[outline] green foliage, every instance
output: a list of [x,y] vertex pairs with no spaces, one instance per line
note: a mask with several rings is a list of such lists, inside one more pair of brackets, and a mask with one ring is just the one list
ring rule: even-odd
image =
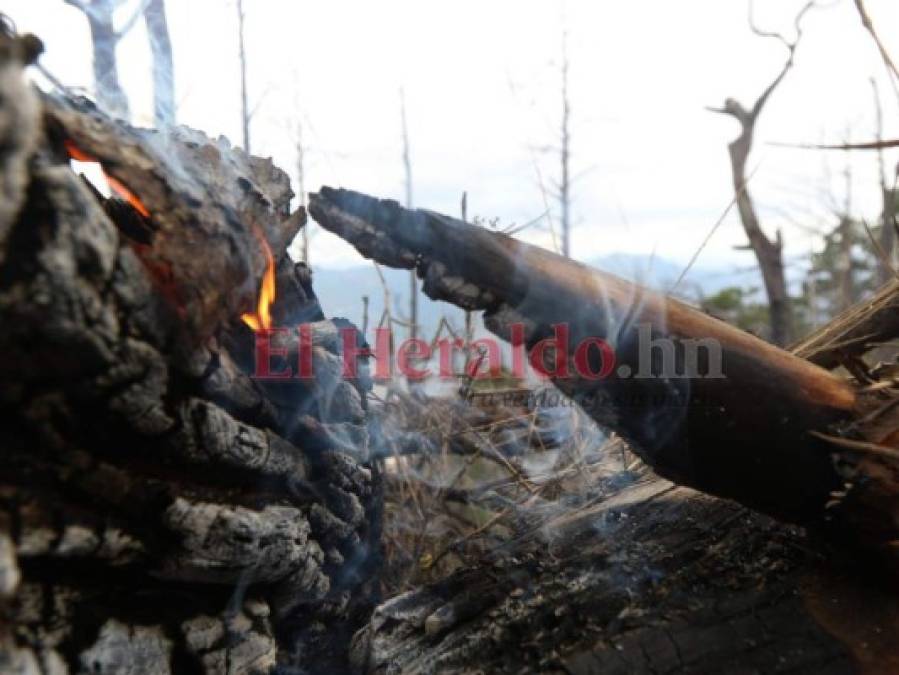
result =
[[742,329],[767,339],[770,332],[768,304],[760,300],[761,296],[757,288],[742,288],[734,286],[723,289],[714,295],[704,299],[702,303],[702,309],[710,314]]

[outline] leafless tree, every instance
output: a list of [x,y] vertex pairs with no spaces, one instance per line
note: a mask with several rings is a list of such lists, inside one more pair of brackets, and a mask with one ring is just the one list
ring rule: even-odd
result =
[[842,211],[839,215],[839,222],[837,230],[839,241],[839,245],[836,270],[838,285],[838,311],[845,311],[855,300],[854,268],[852,255],[853,243],[853,223],[851,215],[852,209],[852,176],[851,165],[848,160],[843,174],[845,183],[845,197]]
[[782,43],[788,52],[787,59],[777,75],[748,110],[734,98],[728,98],[722,108],[709,108],[714,111],[732,116],[741,124],[741,134],[728,145],[730,156],[733,182],[740,219],[749,241],[749,245],[758,260],[768,300],[772,342],[782,345],[787,343],[793,338],[793,312],[787,288],[782,250],[783,246],[781,231],[777,231],[774,239],[769,238],[762,229],[753,200],[747,188],[747,177],[746,168],[748,157],[752,149],[756,124],[761,113],[771,96],[793,67],[795,51],[802,37],[802,19],[815,4],[815,0],[808,2],[794,18],[795,37],[791,40],[776,32],[764,31],[757,27],[753,19],[751,0],[749,6],[749,23],[753,32],[762,37],[775,39]]
[[369,295],[362,295],[363,311],[361,328],[361,332],[363,336],[367,336],[367,333],[369,321]]
[[[306,204],[305,173],[305,150],[302,121],[297,121],[296,126],[296,152],[298,191],[299,204],[305,208]],[[309,225],[308,223],[301,229],[302,245],[302,259],[304,263],[309,264],[309,240],[308,231]]]
[[115,28],[114,17],[116,9],[123,5],[123,0],[64,0],[65,3],[78,9],[84,14],[88,22],[92,41],[94,88],[98,103],[110,113],[126,119],[131,115],[128,100],[119,80],[116,55],[116,48],[121,38],[130,31],[147,6],[148,0],[142,0],[119,30]]
[[568,91],[569,62],[567,44],[567,31],[563,31],[562,44],[561,85],[561,94],[562,110],[560,136],[560,149],[561,177],[558,189],[558,195],[561,215],[560,219],[562,235],[562,254],[570,258],[570,143],[571,139],[570,130],[570,121],[571,109]]
[[[888,183],[883,148],[877,148],[878,174],[882,199],[881,226],[879,243],[882,255],[878,267],[878,279],[881,283],[885,283],[896,276],[893,266],[896,233],[895,222],[896,190]],[[883,142],[883,114],[878,87],[875,79],[871,78],[875,111],[876,127],[875,131],[877,143]]]
[[[471,310],[465,310],[464,319],[464,334],[465,356],[465,363],[468,364],[470,357],[470,350],[473,339],[473,315]],[[463,222],[467,222],[467,192],[463,192],[461,200],[461,218]]]
[[[404,169],[405,195],[405,206],[411,209],[413,205],[412,169],[404,90],[400,88],[400,100],[402,147],[402,157]],[[418,286],[416,274],[416,269],[411,269],[410,273],[409,336],[413,339],[417,338],[418,324]]]
[[250,126],[251,112],[248,105],[247,80],[247,63],[245,45],[245,16],[243,8],[243,0],[237,0],[236,4],[238,20],[239,56],[241,89],[241,115],[243,142],[244,149],[247,153],[251,153],[250,136]]
[[152,59],[154,90],[154,123],[157,128],[165,128],[175,123],[176,109],[174,83],[174,64],[171,40],[167,23],[164,0],[149,0],[143,12]]

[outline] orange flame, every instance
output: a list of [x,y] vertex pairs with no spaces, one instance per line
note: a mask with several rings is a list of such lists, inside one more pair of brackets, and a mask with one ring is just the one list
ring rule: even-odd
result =
[[243,313],[241,319],[254,331],[271,328],[271,306],[274,302],[276,297],[275,264],[271,250],[262,232],[258,227],[254,227],[254,233],[259,241],[266,260],[266,269],[262,279],[256,313]]
[[[139,213],[146,218],[150,218],[150,212],[137,196],[121,182],[104,171],[101,164],[101,170],[111,190],[116,193],[119,197],[130,204]],[[95,163],[100,164],[99,160],[84,152],[79,148],[70,139],[64,139],[64,146],[70,158],[77,161],[89,163]]]
[[64,139],[64,146],[70,158],[78,161],[90,163],[97,163],[98,160],[82,151],[69,139]]
[[142,202],[122,183],[113,177],[104,172],[104,175],[111,190],[118,194],[119,197],[126,201],[145,218],[150,218],[150,212]]

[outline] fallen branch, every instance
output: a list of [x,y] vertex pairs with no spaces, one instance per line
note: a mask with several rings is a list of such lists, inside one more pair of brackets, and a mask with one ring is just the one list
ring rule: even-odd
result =
[[[829,432],[853,422],[860,400],[851,384],[813,364],[672,299],[495,232],[425,210],[412,211],[356,192],[324,188],[310,199],[310,213],[324,227],[349,241],[365,256],[390,266],[418,270],[427,296],[485,312],[485,326],[507,339],[513,324],[524,325],[527,348],[552,333],[552,325],[567,323],[572,346],[589,337],[600,337],[614,348],[617,368],[606,379],[554,378],[555,383],[600,423],[619,432],[658,473],[677,482],[738,501],[775,516],[809,524],[820,523],[839,512],[826,509],[833,492],[843,489],[844,477],[830,456],[839,450],[809,431]],[[704,377],[702,372],[684,373],[683,368],[696,341],[720,347],[723,377]],[[681,376],[670,376],[660,355],[670,349]],[[865,518],[890,520],[893,515],[867,512]],[[657,347],[648,348],[644,341],[651,338]]]

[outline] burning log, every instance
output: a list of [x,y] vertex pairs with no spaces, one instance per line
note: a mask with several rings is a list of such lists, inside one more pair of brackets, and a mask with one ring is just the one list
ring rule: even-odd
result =
[[[600,423],[622,432],[655,471],[703,492],[627,469],[598,487],[585,508],[562,512],[530,536],[519,537],[442,579],[384,602],[353,641],[354,663],[365,672],[431,672],[452,671],[604,673],[609,672],[710,672],[795,670],[799,672],[874,672],[895,669],[899,625],[895,615],[894,557],[899,509],[899,453],[895,451],[897,387],[891,382],[855,384],[715,320],[683,304],[501,235],[431,212],[409,210],[356,193],[325,188],[310,200],[311,216],[380,263],[418,270],[428,296],[485,312],[485,325],[503,337],[521,336],[529,349],[566,323],[571,347],[586,338],[600,337],[614,348],[618,366],[641,372],[641,339],[670,340],[678,369],[689,361],[688,340],[713,338],[720,347],[723,378],[705,378],[710,361],[699,359],[700,372],[679,369],[677,378],[664,369],[664,347],[651,352],[647,378],[630,378],[614,369],[605,379],[553,377],[555,383]],[[872,559],[842,538],[809,536],[800,528],[751,511],[732,500],[808,526],[810,531],[846,534],[888,556]]]
[[[276,665],[311,672],[343,668],[346,644],[371,602],[379,541],[379,475],[367,463],[367,435],[359,390],[342,379],[333,334],[309,285],[308,271],[289,262],[285,248],[305,219],[303,211],[289,212],[289,178],[270,163],[186,129],[163,134],[135,129],[109,118],[84,100],[38,94],[22,81],[32,42],[10,34],[0,25],[0,316],[0,661],[2,672],[270,672]],[[239,318],[245,314],[321,324],[314,336],[320,379],[286,393],[263,386],[250,376],[254,330]],[[115,196],[107,199],[71,170],[70,159],[99,161]],[[264,277],[270,282],[266,298],[256,299]]]
[[146,238],[135,250],[178,310],[185,328],[183,336],[196,344],[209,337],[222,322],[250,309],[257,296],[253,281],[262,277],[268,262],[265,251],[274,249],[283,257],[290,242],[305,222],[305,210],[289,211],[291,192],[288,178],[268,160],[249,156],[223,139],[213,142],[201,133],[183,127],[164,132],[135,128],[103,115],[90,100],[42,94],[41,100],[49,142],[61,158],[100,163],[112,191],[131,207],[143,223]]
[[[654,470],[675,482],[737,501],[777,517],[814,526],[838,521],[875,546],[889,546],[897,537],[897,485],[895,465],[859,474],[859,467],[873,455],[860,449],[838,448],[820,435],[845,433],[863,439],[871,428],[856,424],[870,404],[849,381],[674,300],[506,236],[431,211],[404,209],[395,202],[325,187],[310,199],[310,212],[319,224],[349,241],[364,255],[391,266],[416,269],[424,281],[424,293],[468,309],[485,310],[484,322],[491,331],[508,339],[517,325],[529,350],[562,323],[567,329],[569,349],[598,337],[614,349],[615,367],[604,379],[576,374],[553,378],[556,385],[582,405],[598,422],[621,433]],[[599,373],[603,365],[594,353],[588,361],[589,373]],[[720,352],[721,377],[715,375],[716,349]],[[706,345],[710,351],[697,357],[696,345]],[[557,352],[554,366],[563,359]]]

